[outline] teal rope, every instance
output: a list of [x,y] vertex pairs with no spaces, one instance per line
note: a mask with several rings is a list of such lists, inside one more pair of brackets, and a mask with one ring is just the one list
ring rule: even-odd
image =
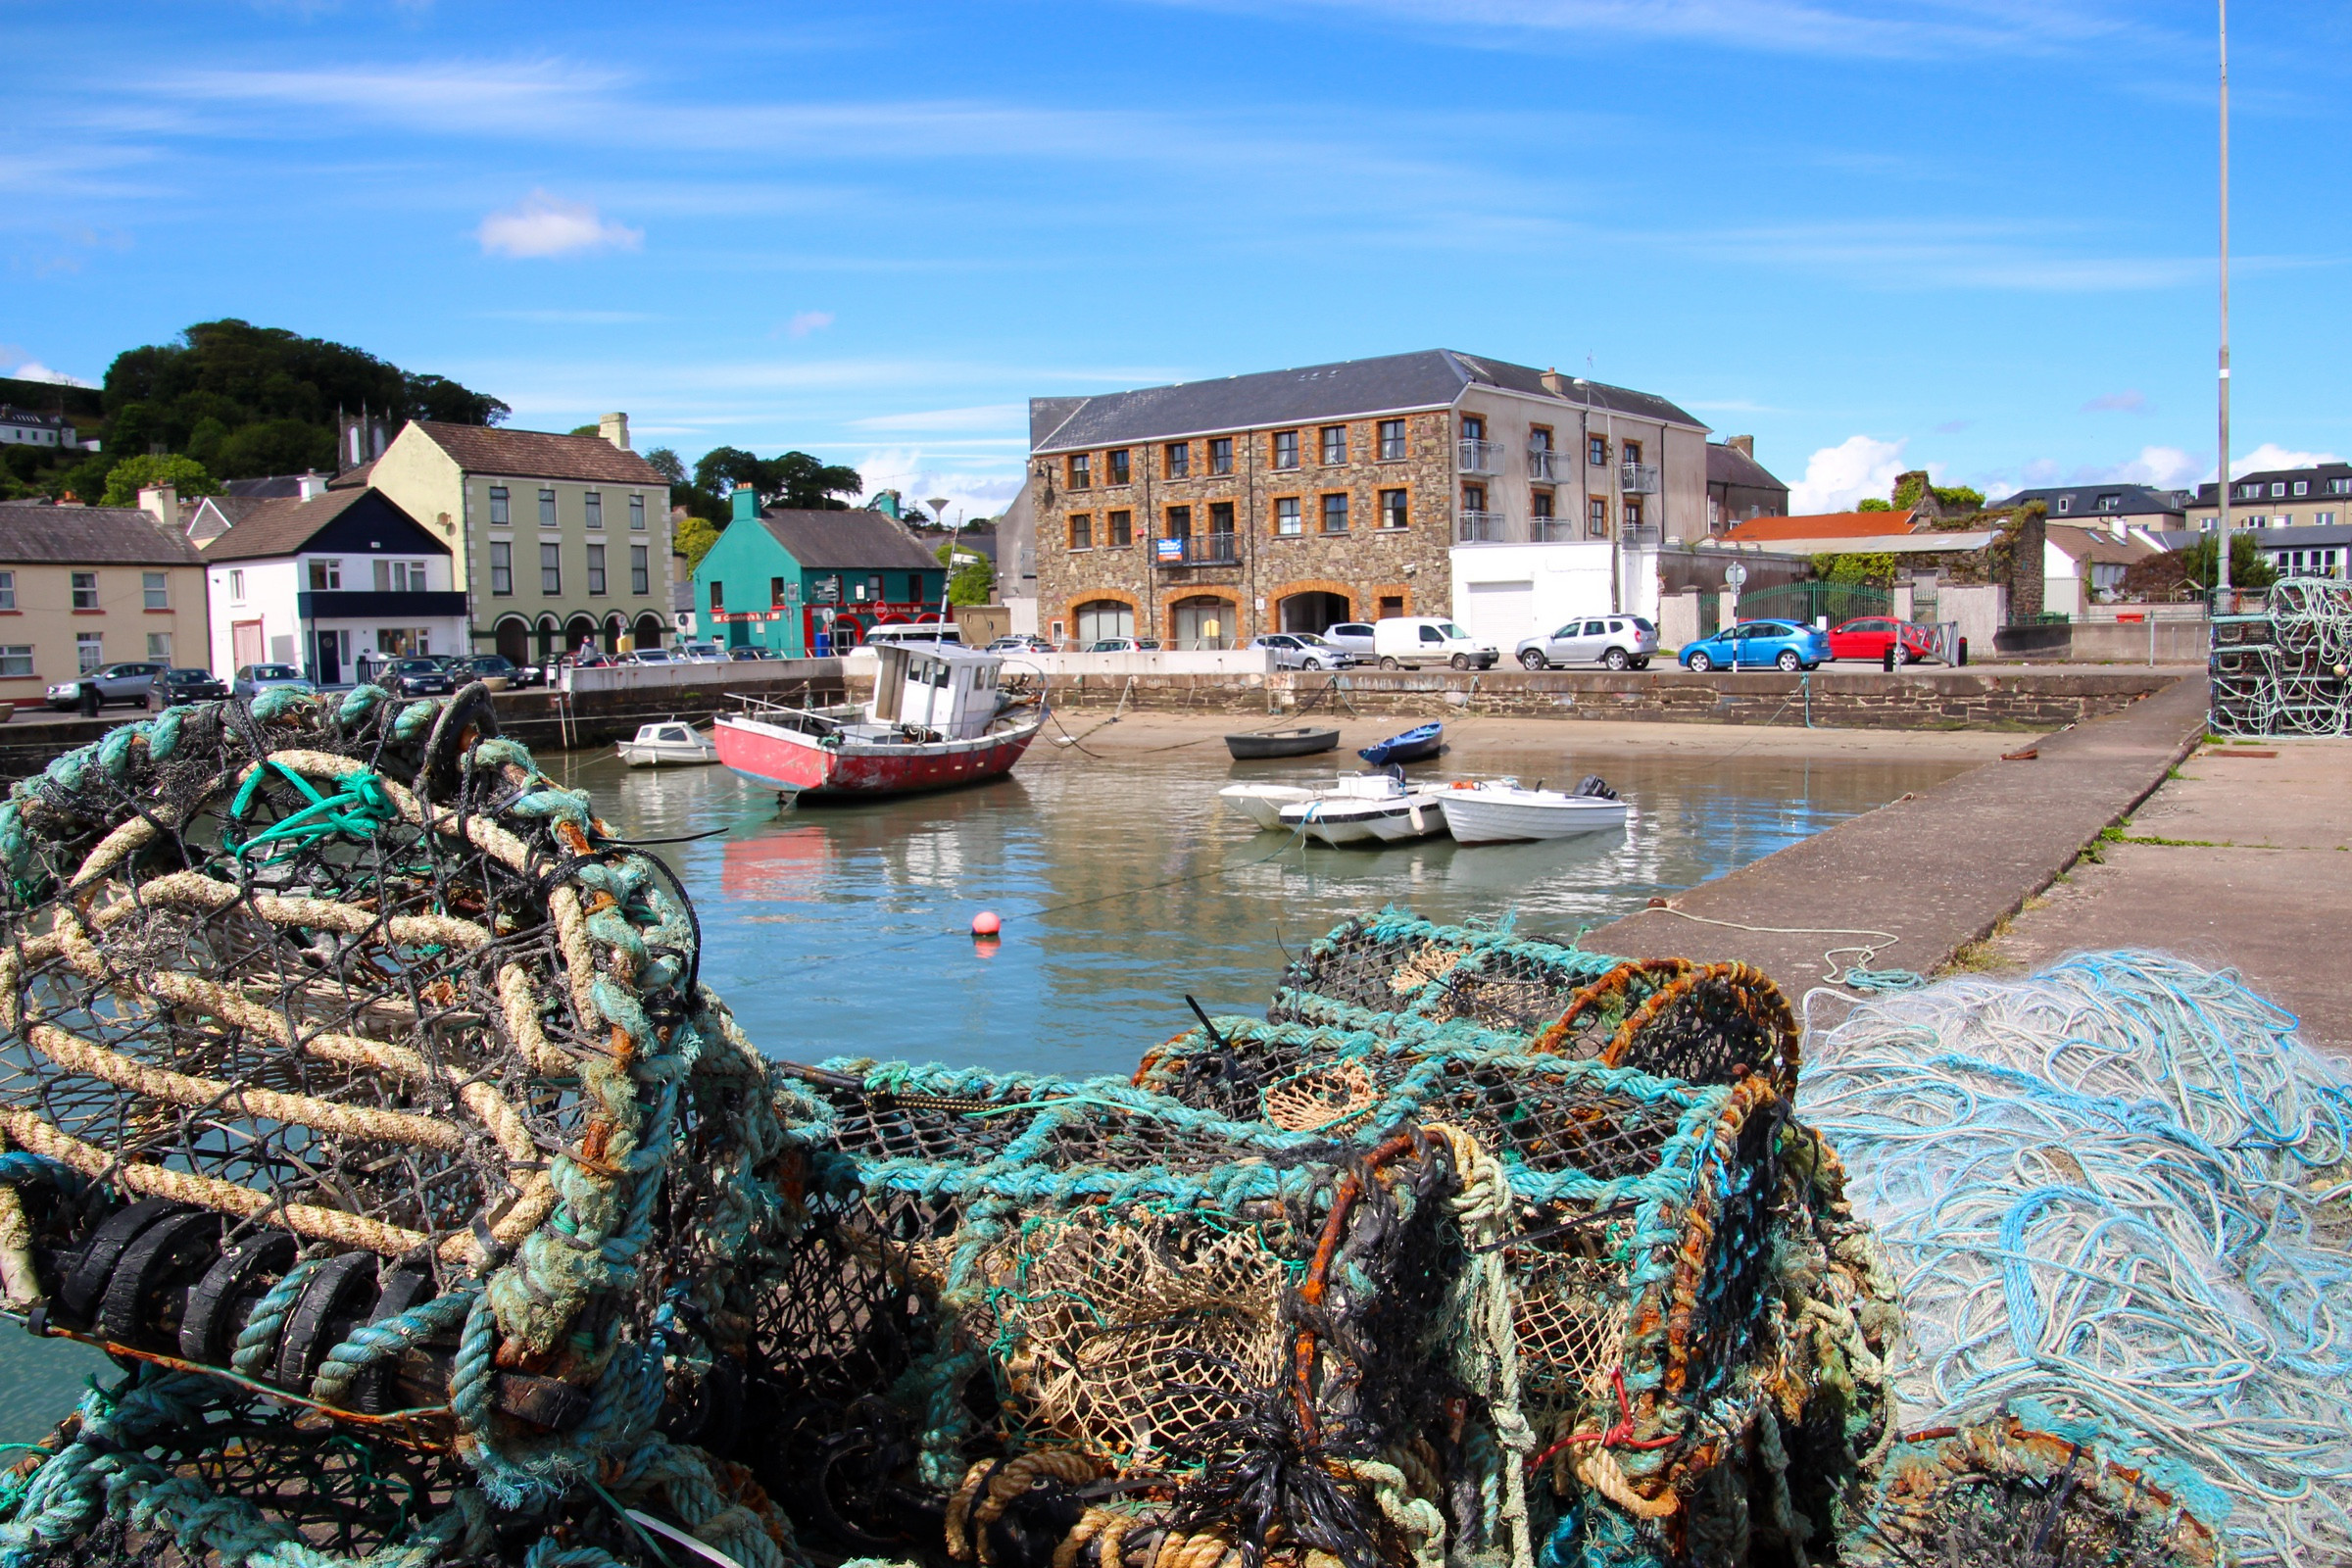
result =
[[389,1320],[357,1326],[347,1340],[330,1350],[312,1381],[311,1396],[324,1404],[336,1404],[354,1380],[368,1368],[465,1321],[480,1292],[476,1289],[452,1292],[422,1303]]
[[311,1279],[323,1264],[324,1259],[313,1259],[298,1263],[259,1301],[238,1337],[230,1357],[233,1369],[249,1377],[259,1377],[267,1371],[275,1353],[279,1337],[285,1321]]

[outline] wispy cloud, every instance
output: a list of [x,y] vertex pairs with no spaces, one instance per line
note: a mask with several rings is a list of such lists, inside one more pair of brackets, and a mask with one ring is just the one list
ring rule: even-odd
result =
[[[2293,450],[2267,442],[2242,456],[2233,457],[2230,466],[2232,479],[2253,472],[2301,467],[2343,461],[2335,454],[2330,452]],[[2205,477],[2211,479],[2213,475],[2209,466]]]
[[2145,395],[2136,389],[2129,389],[2095,397],[2082,405],[2082,412],[2088,413],[2113,412],[2143,414],[2150,411],[2151,405]]
[[862,417],[848,421],[851,428],[877,431],[931,432],[1002,429],[1018,423],[1026,415],[1026,408],[1016,403],[914,412]]
[[785,324],[785,330],[788,336],[796,340],[804,339],[812,333],[831,326],[836,318],[833,312],[808,310],[795,313]]
[[477,238],[484,253],[518,258],[550,258],[605,249],[637,250],[642,244],[644,231],[604,220],[593,205],[561,199],[543,190],[535,190],[515,206],[488,215],[477,228]]

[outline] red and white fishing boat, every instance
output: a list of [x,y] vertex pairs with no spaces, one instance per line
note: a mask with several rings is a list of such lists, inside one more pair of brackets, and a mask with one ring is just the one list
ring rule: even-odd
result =
[[864,705],[800,709],[747,698],[743,713],[717,716],[712,731],[719,761],[739,775],[798,799],[887,795],[954,787],[1002,776],[1015,764],[1033,741],[1046,717],[1042,704],[1013,703],[1000,690],[1001,657],[948,645],[877,645],[873,647],[877,669],[874,697]]

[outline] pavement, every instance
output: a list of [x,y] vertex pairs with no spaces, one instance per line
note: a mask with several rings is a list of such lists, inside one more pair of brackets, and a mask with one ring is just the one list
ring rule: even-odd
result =
[[2258,992],[2299,1015],[2306,1044],[2352,1056],[2352,992],[2339,968],[2344,934],[2352,929],[2352,739],[2287,739],[2254,745],[2206,748],[2187,759],[2117,833],[2028,906],[1977,957],[1982,966],[2032,970],[2076,951],[2132,947],[2162,949],[2210,967],[2235,967]]
[[2012,737],[2008,751],[2033,757],[1991,761],[1872,811],[1586,936],[1585,947],[1630,956],[1680,956],[1703,960],[1743,959],[1764,969],[1793,999],[1848,964],[1934,973],[1979,943],[2059,877],[2107,829],[2134,811],[2204,734],[2208,686],[2199,672],[2122,710],[2038,740]]

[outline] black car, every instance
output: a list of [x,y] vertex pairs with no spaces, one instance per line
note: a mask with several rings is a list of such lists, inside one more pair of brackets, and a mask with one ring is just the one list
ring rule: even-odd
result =
[[776,657],[768,648],[759,645],[732,648],[729,652],[729,659],[734,662],[755,662],[772,659]]
[[424,656],[395,660],[378,678],[380,684],[395,695],[409,696],[448,695],[455,689],[449,674],[436,660]]
[[208,669],[196,667],[164,667],[153,677],[147,700],[148,710],[155,711],[176,705],[228,698],[228,688]]

